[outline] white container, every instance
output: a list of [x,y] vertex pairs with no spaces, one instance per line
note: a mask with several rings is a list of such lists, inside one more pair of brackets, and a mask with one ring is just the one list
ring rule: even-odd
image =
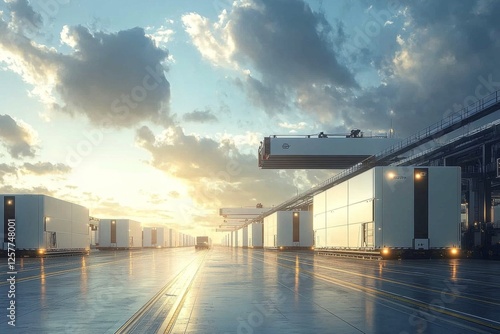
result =
[[316,248],[354,249],[363,250],[376,250],[388,248],[421,249],[458,248],[460,244],[460,210],[461,176],[459,167],[388,167],[376,167],[314,196],[313,200],[315,243]]
[[[15,219],[15,245],[18,250],[37,252],[41,255],[45,253],[63,251],[78,251],[87,252],[90,248],[89,213],[88,209],[82,206],[44,195],[34,195],[23,194],[19,195],[1,195],[0,216],[4,218],[3,225],[8,227],[8,218]],[[2,249],[6,250],[10,241],[4,238],[4,228],[0,229]]]
[[238,243],[238,247],[244,248],[248,248],[249,244],[248,241],[248,226],[246,226],[241,228],[237,231]]
[[263,241],[262,234],[263,224],[261,223],[255,222],[249,225],[248,226],[248,247],[253,248],[262,248],[263,246]]
[[164,227],[145,227],[143,230],[143,247],[164,248],[169,247],[169,229]]
[[128,219],[101,219],[99,226],[100,229],[99,234],[99,244],[98,248],[119,248],[121,249],[142,248],[142,227],[140,222]]
[[329,138],[305,137],[264,137],[264,143],[259,149],[259,167],[266,169],[311,169],[318,168],[343,169],[348,168],[375,154],[400,142],[400,139],[390,138],[343,138],[333,137]]
[[[313,235],[312,212],[308,211],[278,211],[264,218],[264,248],[277,248],[281,249],[286,248],[311,248],[313,245]],[[294,220],[299,223],[294,224]]]

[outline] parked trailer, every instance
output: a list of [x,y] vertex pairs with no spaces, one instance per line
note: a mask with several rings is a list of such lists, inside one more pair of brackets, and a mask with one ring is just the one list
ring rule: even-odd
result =
[[15,245],[18,256],[42,256],[59,254],[88,253],[90,249],[89,210],[82,206],[44,195],[18,194],[20,195],[1,195],[0,216],[5,218],[3,222],[4,228],[0,230],[2,253],[6,253],[9,247],[9,243]]
[[284,250],[289,249],[312,249],[313,245],[313,235],[312,212],[308,211],[278,211],[264,218],[264,248]]
[[100,222],[99,244],[98,249],[133,249],[142,248],[142,228],[140,222],[128,219],[101,219]]
[[385,258],[394,257],[406,257],[418,255],[458,256],[461,242],[460,216],[461,176],[460,167],[396,167],[389,166],[374,168],[314,196],[313,200],[315,245],[317,251],[324,254],[335,252],[378,254]]
[[197,236],[196,239],[195,249],[209,249],[211,246],[211,241],[209,237],[207,236]]
[[145,227],[143,230],[143,247],[148,248],[165,248],[169,247],[169,229],[164,227]]

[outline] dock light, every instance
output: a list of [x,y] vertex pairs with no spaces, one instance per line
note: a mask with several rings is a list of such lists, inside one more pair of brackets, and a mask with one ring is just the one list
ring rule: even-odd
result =
[[458,253],[458,249],[456,248],[452,248],[450,251],[452,255],[457,255]]
[[45,249],[39,249],[38,252],[39,255],[44,255],[45,253]]
[[280,246],[279,249],[282,250],[283,250],[283,246]]
[[383,248],[382,251],[383,256],[384,255],[388,255],[390,251],[389,248]]

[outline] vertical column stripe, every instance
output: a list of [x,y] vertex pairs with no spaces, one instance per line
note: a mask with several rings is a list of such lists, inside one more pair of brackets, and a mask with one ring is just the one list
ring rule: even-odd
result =
[[428,168],[415,168],[414,171],[414,229],[414,239],[428,239],[428,227],[429,221],[428,217],[429,209],[428,197],[429,199],[428,188]]

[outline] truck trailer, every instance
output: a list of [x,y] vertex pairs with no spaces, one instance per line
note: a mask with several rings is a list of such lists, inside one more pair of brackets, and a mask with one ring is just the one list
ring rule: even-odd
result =
[[209,249],[211,244],[210,238],[207,236],[197,236],[196,239],[195,249]]
[[387,166],[376,167],[328,189],[314,196],[313,201],[313,223],[316,251],[325,254],[329,252],[361,252],[381,254],[382,258],[438,255],[439,256],[459,256],[461,243],[460,214],[461,190],[461,174],[460,167],[400,167]]
[[148,248],[165,248],[170,247],[170,242],[169,238],[170,236],[169,229],[164,227],[145,227],[143,230],[143,247]]
[[85,207],[45,195],[33,194],[18,194],[14,195],[1,195],[0,216],[4,217],[4,228],[0,230],[2,248],[0,252],[5,253],[9,249],[15,249],[19,256],[43,256],[57,254],[88,253],[90,248],[89,210]]
[[128,219],[101,219],[99,227],[99,246],[96,247],[103,250],[110,249],[131,249],[142,248],[142,227],[140,222]]
[[264,239],[264,243],[263,247],[267,249],[275,249],[279,250],[298,249],[310,250],[313,246],[313,235],[312,212],[308,211],[277,211],[263,219]]

